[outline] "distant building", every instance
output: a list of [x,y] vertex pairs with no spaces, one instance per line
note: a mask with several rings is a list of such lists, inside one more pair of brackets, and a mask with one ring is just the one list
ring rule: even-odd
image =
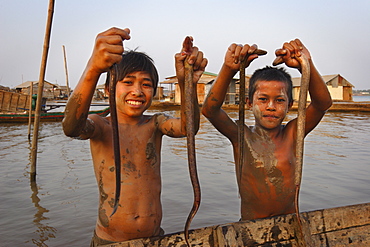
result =
[[[353,94],[352,90],[354,86],[339,74],[334,75],[330,75],[322,76],[324,81],[328,88],[332,98],[335,101],[353,101]],[[204,72],[201,78],[198,83],[197,87],[198,95],[198,100],[199,104],[203,104],[204,100],[217,76],[217,74],[206,72]],[[240,79],[233,78],[229,85],[225,99],[224,104],[228,105],[239,104],[239,85]],[[169,97],[173,103],[180,104],[181,100],[180,95],[180,91],[177,80],[176,76],[170,76],[172,77],[167,77],[165,81],[159,82],[164,85],[168,84],[170,88],[167,97]],[[293,100],[298,101],[301,77],[292,78],[293,84]],[[248,94],[248,90],[249,82],[251,75],[245,75],[246,93],[246,98]],[[310,98],[308,94],[308,101],[310,101]]]
[[[212,73],[208,72],[204,72],[199,81],[198,82],[197,86],[198,100],[199,104],[203,104],[204,101],[211,87],[217,76],[217,74]],[[178,83],[177,76],[170,76],[172,77],[167,77],[165,81],[160,82],[160,84],[169,85],[170,88],[169,93],[171,95],[167,95],[171,100],[171,101],[177,104],[181,103],[180,89]],[[232,79],[229,86],[225,100],[225,104],[236,104],[236,85],[237,79]],[[175,87],[173,90],[173,86]]]
[[[43,97],[49,100],[52,99],[63,99],[68,98],[68,93],[67,86],[59,86],[61,85],[51,83],[45,80],[44,83],[43,93]],[[33,86],[33,94],[38,94],[38,81],[27,81],[15,87],[16,91],[16,92],[29,95],[30,91],[30,86],[32,82]]]
[[[322,76],[323,79],[327,86],[333,100],[336,101],[353,101],[353,88],[354,86],[343,77],[339,74],[334,74],[336,75],[328,75]],[[293,100],[298,101],[300,86],[301,77],[295,77],[297,78],[292,78],[293,84]],[[308,101],[310,101],[310,98],[308,94]]]
[[[31,83],[33,83],[33,94],[37,94],[38,90],[38,81],[27,81],[23,83],[15,87],[15,88],[18,93],[27,94],[27,96],[30,92]],[[58,86],[47,81],[44,81],[43,96],[45,98],[50,99],[54,99],[55,90]]]

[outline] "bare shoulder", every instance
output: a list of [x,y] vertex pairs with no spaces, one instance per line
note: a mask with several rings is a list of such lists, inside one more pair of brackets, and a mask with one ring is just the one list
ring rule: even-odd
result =
[[110,117],[103,117],[96,114],[92,114],[88,116],[87,121],[86,127],[88,132],[89,136],[88,138],[93,139],[97,139],[101,138],[108,129],[111,129],[110,121]]
[[165,113],[157,113],[153,115],[153,121],[156,125],[157,129],[163,134],[172,137],[184,137],[184,135],[181,131],[181,119],[177,117],[172,116]]
[[175,119],[175,117],[174,117],[162,112],[158,113],[154,113],[156,114],[149,116],[151,117],[153,121],[162,122],[162,123],[171,119]]
[[294,118],[285,125],[282,125],[282,132],[285,137],[289,137],[294,138],[296,137],[297,127],[297,118]]

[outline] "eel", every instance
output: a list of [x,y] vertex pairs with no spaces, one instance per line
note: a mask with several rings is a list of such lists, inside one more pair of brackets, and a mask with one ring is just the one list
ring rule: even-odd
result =
[[[237,177],[238,181],[238,185],[240,182],[242,174],[242,166],[244,163],[244,136],[245,114],[245,101],[246,97],[245,82],[245,71],[246,67],[247,57],[244,58],[246,59],[241,60],[240,63],[239,75],[240,79],[239,86],[239,113],[238,128],[239,158],[239,176]],[[252,54],[256,54],[260,56],[262,55],[266,55],[267,51],[259,49],[258,49]]]
[[119,139],[118,122],[117,117],[116,102],[115,98],[116,94],[117,74],[117,66],[115,63],[110,69],[109,93],[110,95],[109,100],[111,119],[112,130],[113,146],[114,154],[115,172],[116,188],[115,192],[115,196],[113,210],[110,216],[111,218],[117,210],[119,203],[121,187],[121,175],[120,148]]
[[[299,246],[312,246],[312,242],[309,238],[310,234],[307,234],[307,230],[303,228],[302,223],[299,212],[299,194],[301,183],[302,176],[303,158],[304,145],[305,129],[306,113],[307,95],[309,86],[310,76],[310,66],[307,58],[305,54],[301,53],[301,55],[295,57],[301,65],[301,84],[298,105],[297,128],[296,151],[296,159],[295,176],[294,180],[296,188],[294,201],[295,207],[295,212],[299,228],[297,241]],[[273,63],[274,67],[275,66],[284,62],[281,56],[278,56]]]
[[[188,63],[188,58],[186,58],[184,64],[185,75],[184,96],[184,100],[186,124],[187,149],[188,157],[188,164],[190,177],[193,188],[194,199],[193,206],[187,218],[185,226],[184,233],[186,244],[190,247],[189,238],[189,230],[191,222],[198,210],[200,205],[201,197],[200,185],[197,172],[196,160],[195,147],[195,137],[194,114],[195,104],[194,99],[195,97],[194,92],[195,94],[193,79],[193,65]],[[184,50],[187,54],[191,54],[192,46],[192,41],[190,37],[186,37],[184,41]]]

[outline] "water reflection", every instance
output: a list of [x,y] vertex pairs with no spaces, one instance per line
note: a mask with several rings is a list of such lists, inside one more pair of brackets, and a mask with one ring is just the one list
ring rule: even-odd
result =
[[[48,238],[55,238],[56,228],[50,226],[49,227],[47,221],[50,219],[43,214],[50,211],[44,207],[40,206],[40,199],[38,195],[39,193],[39,188],[36,181],[31,181],[30,177],[30,187],[32,192],[31,197],[32,202],[37,211],[34,215],[33,220],[33,224],[37,228],[34,232],[37,237],[31,239],[32,243],[36,246],[43,247],[47,247],[48,245],[44,243],[50,239]],[[29,161],[30,161],[26,167],[26,170],[29,170],[31,163],[32,142],[29,142]],[[29,172],[28,174],[29,178],[30,176]]]
[[30,186],[32,191],[32,195],[31,196],[32,202],[37,211],[34,215],[34,218],[33,223],[37,228],[37,229],[34,233],[39,236],[37,237],[39,238],[33,238],[31,242],[37,246],[42,246],[40,247],[48,246],[44,243],[50,239],[48,238],[55,238],[56,228],[52,227],[47,224],[48,217],[44,216],[44,213],[46,213],[50,211],[40,205],[40,199],[38,196],[38,189],[39,189],[36,182],[35,182],[30,181]]

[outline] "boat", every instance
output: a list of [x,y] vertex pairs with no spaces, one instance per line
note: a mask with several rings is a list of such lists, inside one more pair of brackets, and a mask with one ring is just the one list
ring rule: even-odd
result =
[[[302,228],[300,228],[295,214],[291,214],[261,219],[235,222],[226,224],[212,226],[191,230],[189,240],[191,246],[205,246],[209,247],[228,246],[234,247],[239,246],[281,246],[292,247],[299,246],[297,235],[302,232],[305,236],[306,242],[306,246],[354,246],[358,247],[363,246],[370,246],[370,202],[361,204],[339,207],[300,213]],[[105,245],[101,246],[110,247],[157,247],[161,246],[182,247],[186,246],[183,232],[179,232],[162,236],[149,238],[145,238]]]
[[[24,113],[14,112],[7,112],[5,113],[0,113],[0,123],[27,123],[29,120],[29,114],[28,112]],[[54,122],[61,121],[64,117],[64,112],[44,112],[40,114],[40,121],[45,122]],[[89,111],[89,114],[97,114],[104,117],[108,115],[110,112],[109,107],[99,110]],[[32,122],[34,119],[34,114],[32,114]]]

